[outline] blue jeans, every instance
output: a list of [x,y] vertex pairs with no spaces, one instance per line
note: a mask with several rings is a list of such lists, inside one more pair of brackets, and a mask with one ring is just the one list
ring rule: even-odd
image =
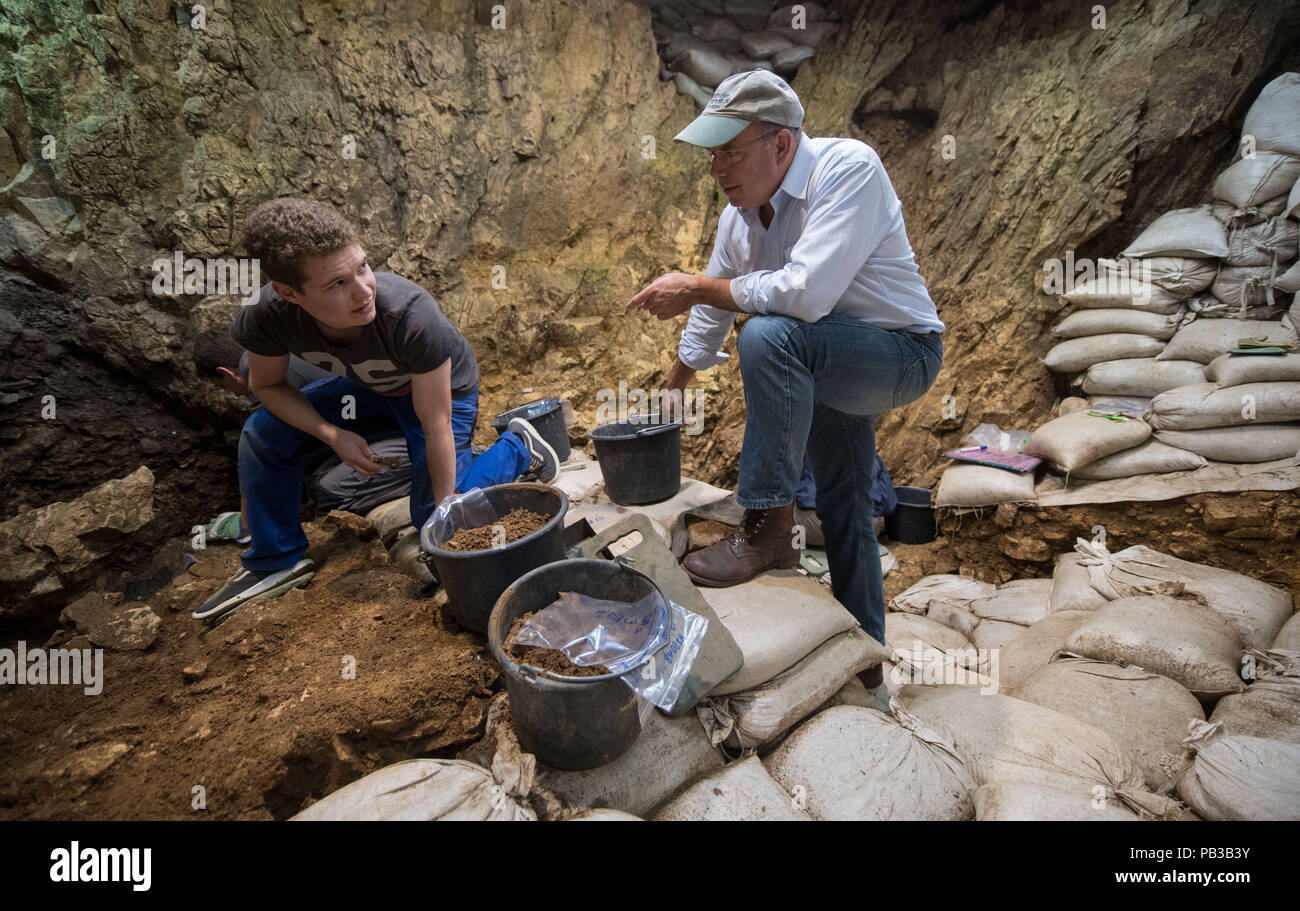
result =
[[886,330],[855,318],[831,314],[812,324],[787,316],[753,316],[746,322],[737,344],[748,412],[740,463],[737,502],[746,509],[770,509],[792,503],[806,449],[816,482],[816,510],[825,534],[833,594],[871,636],[884,643],[884,596],[870,494],[875,453],[874,418],[887,410],[913,403],[929,389],[939,372],[943,347],[940,335]]
[[[299,521],[305,460],[329,450],[320,440],[292,427],[262,407],[247,419],[240,437],[238,459],[241,488],[246,498],[252,546],[241,555],[243,566],[250,571],[270,571],[290,568],[305,554],[308,543]],[[383,396],[340,376],[310,383],[300,389],[326,421],[365,437],[369,442],[390,435],[394,421],[404,434],[412,465],[410,508],[413,525],[421,528],[436,506],[427,464],[423,428],[413,408],[411,395]],[[477,418],[477,391],[453,401],[451,418],[456,452],[456,487],[459,491],[511,482],[529,468],[530,458],[524,442],[512,433],[504,433],[492,447],[475,458],[470,445]],[[343,418],[344,396],[354,396],[348,419]]]

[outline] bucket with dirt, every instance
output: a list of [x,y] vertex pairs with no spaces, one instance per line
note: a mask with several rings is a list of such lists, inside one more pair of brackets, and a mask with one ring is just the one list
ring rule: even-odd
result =
[[448,609],[462,626],[478,634],[486,633],[489,615],[500,594],[515,580],[539,566],[564,559],[563,522],[568,506],[567,496],[559,489],[539,483],[512,483],[485,488],[483,493],[500,518],[481,527],[461,529],[441,546],[426,540],[421,547],[434,566],[448,597]]
[[555,451],[559,461],[564,462],[569,456],[571,451],[564,415],[563,399],[558,398],[548,398],[523,405],[496,415],[490,424],[499,435],[505,432],[510,421],[516,418],[520,418],[531,423],[538,432]]
[[680,436],[681,422],[664,422],[657,420],[642,419],[601,424],[590,432],[605,485],[605,491],[614,503],[627,506],[658,502],[674,496],[681,487],[681,451]]
[[[599,599],[634,603],[653,593],[661,593],[650,577],[621,563],[603,560],[576,558],[543,566],[524,575],[506,589],[492,610],[488,626],[489,650],[503,668],[513,724],[523,749],[536,755],[539,762],[556,769],[576,771],[594,768],[615,760],[630,748],[641,732],[636,693],[616,675],[602,672],[602,667],[576,668],[559,651],[511,647],[511,634],[520,619],[555,602],[562,592],[575,592]],[[639,673],[635,667],[625,673]]]

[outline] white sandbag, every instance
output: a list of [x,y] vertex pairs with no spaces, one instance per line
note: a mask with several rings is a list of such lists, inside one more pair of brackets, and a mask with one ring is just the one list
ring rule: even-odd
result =
[[950,574],[937,574],[924,577],[891,600],[888,606],[890,610],[924,615],[941,602],[967,608],[973,600],[993,596],[997,586],[966,576]]
[[1300,382],[1267,382],[1244,384],[1221,389],[1216,383],[1203,383],[1169,390],[1153,397],[1147,421],[1155,430],[1188,430],[1262,423],[1282,423],[1300,419]]
[[885,711],[888,707],[887,685],[868,690],[857,676],[851,678],[817,711],[813,713],[812,718],[830,708],[841,705],[848,705]]
[[980,821],[1065,821],[1078,822],[1101,821],[1141,821],[1142,817],[1125,806],[1121,800],[1097,799],[1095,792],[1068,782],[1053,784],[1037,781],[1003,780],[986,782],[974,791],[975,818]]
[[1225,733],[1222,724],[1193,722],[1186,744],[1197,753],[1195,760],[1178,780],[1178,793],[1196,813],[1205,819],[1255,821],[1300,819],[1300,744]]
[[1210,205],[1169,211],[1157,218],[1122,252],[1121,256],[1131,258],[1162,256],[1175,256],[1197,258],[1221,258],[1227,254],[1226,231],[1224,225],[1214,217]]
[[1026,454],[1044,459],[1063,471],[1069,471],[1113,453],[1131,448],[1145,441],[1151,434],[1151,429],[1143,420],[1118,420],[1084,413],[1067,415],[1051,420],[1034,431],[1025,449]]
[[1154,256],[1124,261],[1119,265],[1142,280],[1161,288],[1181,298],[1194,294],[1209,287],[1218,269],[1218,263],[1215,259],[1195,258],[1180,256]]
[[1213,215],[1228,228],[1257,225],[1269,219],[1284,214],[1287,198],[1283,195],[1244,209],[1239,208],[1229,203],[1215,203],[1212,207]]
[[1086,659],[1066,658],[1048,664],[1009,693],[1014,697],[1055,710],[1105,731],[1136,760],[1148,788],[1157,791],[1172,787],[1177,774],[1185,764],[1185,749],[1182,744],[1190,721],[1206,719],[1200,703],[1192,693],[1176,681],[1138,667],[1128,667]]
[[1049,615],[1033,624],[1003,646],[998,653],[999,663],[997,674],[998,692],[1010,693],[1048,663],[1062,650],[1067,639],[1081,624],[1091,616],[1092,610],[1064,610]]
[[550,792],[575,809],[608,807],[645,818],[690,782],[702,775],[721,769],[724,762],[721,752],[713,745],[693,712],[675,718],[654,710],[649,714],[640,735],[626,753],[606,765],[583,771],[562,771],[538,765],[535,785]]
[[657,821],[808,821],[811,817],[797,805],[802,801],[791,797],[769,774],[756,756],[752,756],[695,782],[666,804],[653,818]]
[[1275,294],[1272,305],[1266,300],[1262,305],[1249,305],[1243,309],[1240,304],[1240,297],[1233,303],[1222,301],[1211,294],[1202,294],[1185,301],[1188,317],[1186,322],[1197,319],[1267,320],[1272,321],[1279,319],[1280,298]]
[[1300,248],[1300,232],[1295,221],[1279,216],[1264,220],[1254,225],[1230,227],[1228,233],[1229,254],[1224,260],[1224,265],[1237,267],[1252,266],[1272,266],[1276,263],[1288,263],[1295,259]]
[[970,610],[984,621],[994,620],[1027,626],[1046,616],[1052,587],[1052,578],[1018,580],[999,586],[994,596],[971,602]]
[[1065,642],[1065,651],[1102,661],[1137,665],[1175,680],[1196,695],[1210,699],[1244,690],[1245,686],[1238,675],[1239,661],[1242,651],[1240,639],[1230,621],[1204,605],[1161,595],[1118,598],[1096,610]]
[[672,63],[673,69],[685,73],[701,85],[716,86],[731,74],[732,62],[730,58],[711,48],[693,47],[688,49]]
[[577,816],[573,817],[568,821],[645,821],[640,817],[622,811],[606,808],[598,808],[585,811]]
[[1098,395],[1087,398],[1088,407],[1082,410],[1094,410],[1140,418],[1147,412],[1151,397]]
[[1173,336],[1183,319],[1181,312],[1166,315],[1124,308],[1082,309],[1067,317],[1052,329],[1052,334],[1059,338],[1070,339],[1114,333],[1147,335],[1157,339],[1167,339]]
[[366,519],[372,523],[379,535],[381,541],[386,547],[392,544],[401,530],[411,525],[409,496],[404,496],[375,507],[366,514]]
[[1158,286],[1136,280],[1130,276],[1117,276],[1111,273],[1104,273],[1092,278],[1087,278],[1074,284],[1072,288],[1064,293],[1065,299],[1071,304],[1083,309],[1114,308],[1127,308],[1166,314],[1178,312],[1181,308],[1180,298]]
[[536,814],[496,782],[489,770],[468,761],[437,759],[412,759],[398,762],[380,769],[331,793],[294,816],[295,821],[320,821],[335,820],[358,821],[440,820],[447,821],[536,821]]
[[767,59],[782,51],[793,47],[794,43],[782,35],[775,32],[765,31],[745,32],[740,38],[742,50],[753,59]]
[[815,55],[815,49],[806,45],[798,44],[774,54],[771,59],[771,63],[775,71],[784,76],[790,77],[796,74],[801,64]]
[[1026,629],[1025,625],[997,620],[982,620],[972,635],[972,640],[977,649],[984,650],[1000,650]]
[[1040,784],[1121,801],[1127,809],[1153,816],[1176,815],[1176,804],[1144,789],[1142,774],[1133,759],[1105,731],[1056,711],[1002,694],[984,695],[969,687],[906,687],[899,702],[922,721],[950,739],[979,784],[1006,781]]
[[1075,547],[1083,563],[1088,566],[1092,586],[1111,599],[1146,594],[1165,594],[1198,599],[1232,623],[1244,648],[1267,649],[1291,613],[1291,597],[1286,590],[1236,572],[1187,561],[1139,544],[1111,554],[1103,545],[1077,539]]
[[1300,677],[1288,676],[1263,676],[1251,683],[1243,693],[1226,696],[1219,700],[1209,721],[1224,724],[1225,733],[1295,743],[1300,743]]
[[1116,332],[1069,339],[1053,346],[1043,358],[1045,366],[1056,372],[1071,373],[1085,370],[1094,364],[1107,361],[1131,358],[1154,357],[1164,350],[1165,342],[1149,335]]
[[1275,650],[1283,650],[1293,652],[1300,652],[1300,613],[1293,613],[1291,617],[1286,621],[1274,639],[1271,648]]
[[1296,262],[1286,271],[1273,280],[1272,287],[1277,291],[1288,293],[1293,293],[1300,292],[1300,262]]
[[967,609],[951,603],[943,602],[935,602],[930,608],[926,615],[929,619],[933,620],[958,632],[969,639],[980,620],[974,613]]
[[690,97],[703,107],[710,101],[713,93],[711,89],[702,86],[686,74],[679,72],[674,75],[673,81],[678,93]]
[[791,667],[831,637],[858,626],[852,615],[830,597],[823,586],[807,577],[785,577],[768,575],[741,585],[724,588],[704,588],[700,591],[741,650],[744,662],[741,669],[712,691],[711,695],[719,696],[751,689]]
[[1296,219],[1300,219],[1300,180],[1299,178],[1292,188],[1288,196],[1284,212],[1282,214],[1289,218]]
[[1194,453],[1179,449],[1154,439],[1150,439],[1135,447],[1116,453],[1075,469],[1072,474],[1074,478],[1086,480],[1104,480],[1199,469],[1207,464],[1206,459]]
[[976,507],[996,505],[1005,502],[1027,502],[1035,499],[1033,472],[1015,472],[998,468],[973,464],[956,464],[948,467],[941,477],[935,496],[935,505],[939,507]]
[[1239,209],[1246,209],[1288,193],[1292,186],[1300,176],[1300,158],[1276,152],[1258,151],[1254,156],[1237,160],[1220,174],[1213,186],[1212,192],[1214,199],[1229,203]]
[[1172,446],[1197,453],[1212,461],[1241,464],[1267,462],[1290,458],[1300,452],[1300,424],[1257,424],[1253,425],[1186,431],[1159,431],[1155,433],[1159,440]]
[[880,664],[890,656],[888,650],[860,628],[855,627],[828,640],[791,668],[753,689],[723,697],[709,696],[697,706],[697,713],[713,744],[723,743],[731,749],[764,748],[774,743],[787,731],[829,699],[858,673]]
[[1279,75],[1264,87],[1248,111],[1243,121],[1242,136],[1253,136],[1256,149],[1280,152],[1294,156],[1300,156],[1300,117],[1296,116],[1300,108],[1300,74],[1290,72]]
[[975,783],[950,741],[895,703],[891,715],[850,705],[825,710],[798,728],[781,746],[763,761],[769,773],[786,792],[801,794],[810,815],[818,820],[967,820],[973,816],[971,793]]
[[1238,344],[1239,339],[1261,337],[1267,339],[1269,343],[1294,345],[1300,342],[1288,321],[1239,320],[1235,319],[1197,319],[1179,329],[1156,359],[1160,361],[1179,360],[1191,360],[1206,365]]
[[1284,308],[1273,292],[1272,283],[1278,272],[1268,266],[1225,266],[1220,269],[1211,288],[1213,296],[1231,308],[1225,316],[1230,319],[1245,320],[1254,318],[1250,314],[1266,313],[1261,319],[1272,320],[1279,319]]
[[1169,360],[1157,358],[1143,358],[1104,362],[1092,365],[1082,378],[1082,390],[1090,394],[1151,397],[1167,389],[1204,381],[1204,364],[1190,360]]
[[1283,355],[1239,355],[1223,354],[1205,367],[1205,378],[1223,388],[1255,383],[1290,382],[1300,382],[1300,352],[1288,352]]
[[1092,406],[1088,398],[1079,396],[1068,396],[1060,400],[1056,410],[1057,416],[1060,416],[1087,410]]
[[1057,556],[1053,577],[1053,586],[1049,599],[1049,613],[1064,611],[1091,611],[1108,603],[1110,599],[1091,586],[1089,568],[1082,563],[1082,555],[1072,551]]
[[972,643],[961,633],[926,616],[897,612],[885,614],[886,643],[892,653],[911,653],[918,647],[922,649],[930,648],[948,652],[974,653]]

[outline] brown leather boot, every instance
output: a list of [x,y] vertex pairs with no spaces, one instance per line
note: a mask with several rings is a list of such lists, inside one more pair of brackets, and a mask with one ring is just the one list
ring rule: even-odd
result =
[[800,552],[793,547],[793,503],[784,506],[765,510],[745,510],[741,525],[733,534],[710,546],[687,555],[681,563],[689,577],[698,585],[709,587],[727,587],[744,582],[769,569],[787,569],[796,567]]

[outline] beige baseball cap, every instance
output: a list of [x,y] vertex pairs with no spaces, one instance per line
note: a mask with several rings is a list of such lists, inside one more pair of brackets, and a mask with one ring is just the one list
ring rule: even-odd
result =
[[804,116],[804,110],[797,95],[785,81],[774,73],[763,70],[752,70],[730,76],[720,84],[701,114],[673,139],[706,148],[713,148],[731,141],[752,122],[763,121],[794,129],[801,127]]

